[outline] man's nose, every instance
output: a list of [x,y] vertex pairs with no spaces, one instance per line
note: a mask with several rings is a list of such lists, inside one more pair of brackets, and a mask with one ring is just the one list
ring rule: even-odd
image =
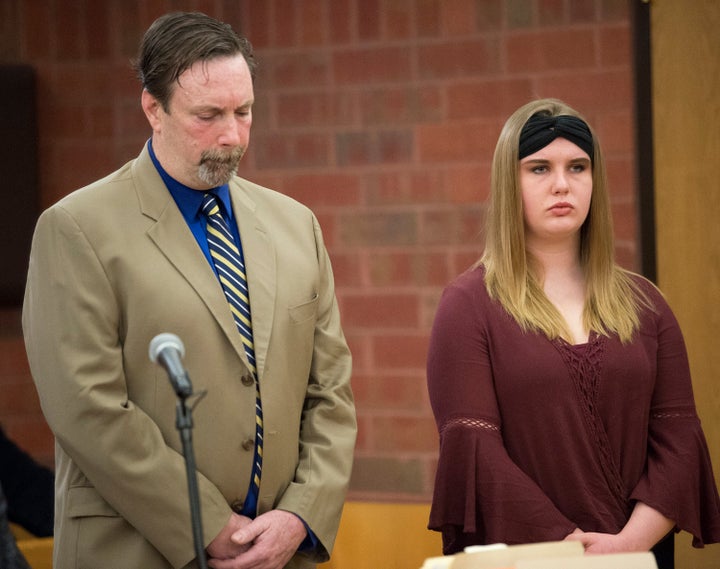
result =
[[221,145],[228,146],[239,146],[242,142],[242,134],[243,128],[240,124],[240,122],[234,115],[222,121],[222,123],[220,135],[218,141]]

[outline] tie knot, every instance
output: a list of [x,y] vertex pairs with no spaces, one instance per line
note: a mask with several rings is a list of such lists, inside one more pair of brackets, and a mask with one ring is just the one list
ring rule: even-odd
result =
[[201,208],[202,213],[207,216],[212,216],[220,213],[219,205],[215,195],[209,192],[204,195],[202,203]]

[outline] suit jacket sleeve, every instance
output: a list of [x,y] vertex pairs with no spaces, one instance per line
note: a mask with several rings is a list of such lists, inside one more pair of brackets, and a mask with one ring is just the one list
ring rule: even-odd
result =
[[295,477],[280,498],[277,508],[295,512],[307,523],[321,543],[315,556],[318,561],[327,560],[334,542],[349,481],[356,434],[356,423],[353,399],[350,387],[351,357],[341,328],[339,312],[335,295],[332,270],[317,219],[312,215],[319,271],[318,301],[310,373],[300,427],[299,456]]

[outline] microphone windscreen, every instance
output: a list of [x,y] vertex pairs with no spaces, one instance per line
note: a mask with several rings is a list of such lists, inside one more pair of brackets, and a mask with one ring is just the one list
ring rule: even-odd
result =
[[157,364],[157,359],[159,355],[164,349],[171,348],[177,350],[183,358],[185,353],[184,344],[177,335],[170,333],[162,333],[155,336],[151,341],[149,345],[149,357],[152,362]]

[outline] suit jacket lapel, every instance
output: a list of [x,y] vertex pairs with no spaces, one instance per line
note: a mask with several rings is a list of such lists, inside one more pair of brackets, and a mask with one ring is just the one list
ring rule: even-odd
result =
[[256,206],[239,184],[231,183],[230,190],[234,214],[238,227],[245,259],[252,320],[254,345],[258,375],[262,377],[266,364],[274,314],[277,282],[275,252],[270,234],[256,213]]
[[234,348],[247,367],[249,366],[241,340],[219,283],[170,194],[156,170],[145,147],[133,166],[133,174],[137,182],[136,186],[141,212],[155,221],[148,231],[148,236],[192,287],[203,301]]

